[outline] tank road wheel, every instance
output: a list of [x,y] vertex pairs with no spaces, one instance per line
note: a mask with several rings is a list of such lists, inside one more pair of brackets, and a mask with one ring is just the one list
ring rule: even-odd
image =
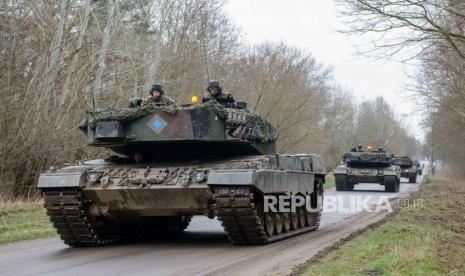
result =
[[346,191],[348,190],[347,183],[347,176],[345,175],[341,175],[337,174],[339,175],[334,175],[335,179],[336,190],[339,191]]
[[414,174],[410,174],[409,177],[409,183],[416,183],[417,174],[416,173]]
[[283,231],[283,217],[284,213],[278,212],[276,212],[275,215],[275,226],[276,234],[278,235],[282,233]]
[[315,186],[314,193],[312,193],[307,199],[311,201],[309,206],[313,209],[311,210],[306,210],[306,218],[307,226],[317,229],[319,226],[322,211],[323,203],[323,195],[324,191],[323,184],[323,180],[320,178],[316,178],[315,181]]
[[395,176],[386,176],[384,177],[384,181],[385,191],[388,192],[399,192],[399,187],[400,185],[398,180],[397,180]]
[[290,212],[284,212],[283,215],[283,231],[285,232],[289,232],[291,229],[291,216]]
[[305,205],[298,208],[298,210],[299,224],[301,228],[307,227],[306,226],[306,209]]
[[[263,194],[255,193],[254,187],[220,186],[222,187],[214,187],[214,206],[217,217],[221,221],[225,231],[233,244],[265,244],[285,239],[311,231],[315,229],[315,223],[310,227],[306,227],[307,215],[304,211],[304,208],[299,207],[296,212],[289,212],[278,214],[272,211],[264,212],[263,208],[265,199]],[[302,227],[298,227],[301,220]],[[314,216],[312,221],[316,221]],[[319,212],[314,214],[318,216]]]
[[291,206],[290,216],[291,218],[291,226],[293,230],[295,230],[299,228],[299,213],[298,215],[299,208],[295,208],[294,206],[295,211]]
[[269,237],[273,236],[275,228],[275,213],[270,211],[266,212],[265,213],[265,223],[266,233],[268,237]]

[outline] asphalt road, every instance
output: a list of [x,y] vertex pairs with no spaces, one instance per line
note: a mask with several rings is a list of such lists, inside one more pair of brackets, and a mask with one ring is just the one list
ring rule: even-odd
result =
[[[325,190],[325,201],[331,203],[325,206],[320,227],[317,231],[265,246],[240,246],[230,244],[219,222],[205,217],[195,217],[185,233],[177,237],[159,237],[152,241],[117,245],[95,248],[69,248],[56,238],[19,242],[0,246],[0,275],[169,275],[278,275],[290,273],[296,265],[303,263],[321,250],[383,218],[386,212],[368,212],[359,209],[364,206],[372,206],[379,202],[386,202],[386,198],[405,197],[413,190],[418,189],[419,185],[402,182],[400,193],[385,193],[383,186],[376,184],[358,184],[353,192],[338,192],[333,189]],[[348,210],[351,205],[355,211]]]

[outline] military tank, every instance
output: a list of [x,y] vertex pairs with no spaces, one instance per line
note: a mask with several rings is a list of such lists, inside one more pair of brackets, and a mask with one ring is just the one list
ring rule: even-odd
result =
[[354,185],[361,183],[378,183],[384,186],[386,192],[398,192],[400,184],[400,167],[391,164],[392,154],[388,153],[381,148],[373,151],[353,148],[350,152],[343,155],[343,164],[339,165],[334,171],[335,182],[337,191],[351,191],[354,189]]
[[[326,172],[323,160],[320,156],[309,154],[277,154],[275,144],[278,136],[274,127],[259,116],[244,109],[227,108],[213,101],[207,103],[181,106],[165,106],[154,104],[131,108],[88,109],[85,130],[89,146],[111,149],[116,155],[103,159],[85,160],[52,168],[39,176],[38,187],[44,196],[46,212],[64,243],[74,247],[102,245],[134,237],[143,237],[184,231],[194,215],[203,215],[220,220],[231,242],[235,244],[266,244],[317,229],[319,225]],[[266,210],[267,203],[276,201],[282,196],[281,204],[289,207]],[[298,196],[306,202],[295,200]]]
[[407,156],[400,156],[402,157],[397,157],[393,160],[393,164],[399,166],[401,169],[401,177],[403,177],[408,178],[408,182],[411,183],[416,183],[417,174],[418,172],[417,168],[412,160]]

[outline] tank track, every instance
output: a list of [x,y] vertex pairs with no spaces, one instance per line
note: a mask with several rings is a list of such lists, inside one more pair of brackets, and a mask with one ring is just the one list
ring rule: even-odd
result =
[[255,196],[251,187],[236,187],[217,187],[214,189],[215,195],[214,201],[216,213],[218,218],[221,222],[231,242],[235,244],[254,244],[254,245],[270,243],[285,239],[301,234],[315,230],[319,227],[321,215],[321,211],[310,214],[307,218],[307,225],[303,226],[301,225],[296,229],[292,229],[286,232],[278,234],[273,230],[274,234],[268,236],[265,225],[264,220],[260,214],[261,204],[254,203]]
[[80,189],[54,189],[54,190],[43,190],[44,204],[47,214],[64,243],[70,246],[76,247],[97,246],[104,245],[125,239],[145,237],[149,237],[154,233],[162,231],[172,231],[179,232],[184,230],[190,223],[192,216],[160,217],[149,220],[120,222],[107,220],[98,222],[92,219],[87,213],[85,209],[86,201],[83,197]]
[[62,189],[58,190],[47,190],[43,191],[46,211],[50,219],[64,243],[70,246],[93,246],[111,243],[118,239],[114,237],[110,238],[105,238],[102,236],[101,229],[95,226],[85,212],[83,199],[81,193],[78,189]]

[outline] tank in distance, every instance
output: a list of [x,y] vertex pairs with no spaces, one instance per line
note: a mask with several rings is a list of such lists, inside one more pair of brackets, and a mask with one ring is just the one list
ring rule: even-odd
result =
[[355,185],[362,183],[377,183],[384,186],[386,192],[398,192],[400,184],[400,167],[392,164],[393,155],[382,148],[378,148],[374,150],[369,145],[365,150],[360,144],[356,147],[353,147],[350,152],[345,153],[343,156],[342,164],[336,167],[334,174],[337,191],[353,191]]

